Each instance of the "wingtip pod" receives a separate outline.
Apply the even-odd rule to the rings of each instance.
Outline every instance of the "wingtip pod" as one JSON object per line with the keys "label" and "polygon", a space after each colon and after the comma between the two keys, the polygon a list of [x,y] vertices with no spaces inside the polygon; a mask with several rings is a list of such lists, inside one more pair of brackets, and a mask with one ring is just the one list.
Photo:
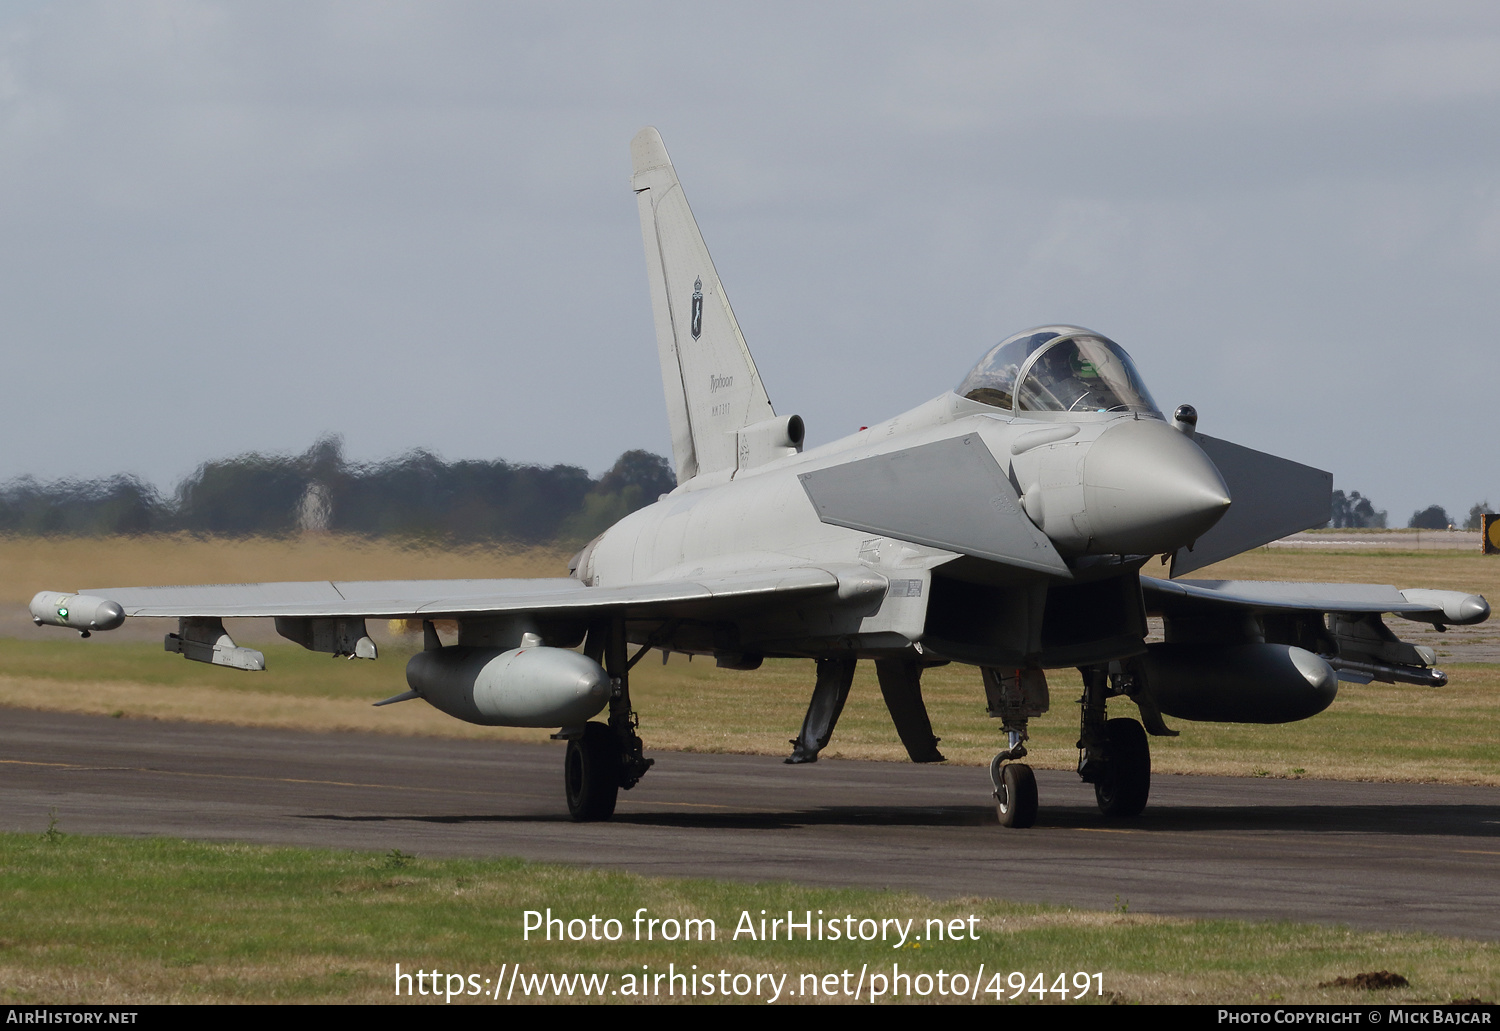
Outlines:
{"label": "wingtip pod", "polygon": [[[1490,606],[1483,596],[1466,594],[1459,591],[1420,589],[1402,589],[1400,593],[1408,602],[1428,606],[1434,611],[1442,614],[1443,622],[1454,625],[1469,625],[1483,622],[1490,616]],[[1405,618],[1426,622],[1430,621],[1424,613],[1400,613]]]}
{"label": "wingtip pod", "polygon": [[112,630],[123,624],[125,616],[122,606],[112,600],[91,596],[44,591],[36,594],[30,602],[29,610],[35,625],[49,625],[75,629],[85,633]]}

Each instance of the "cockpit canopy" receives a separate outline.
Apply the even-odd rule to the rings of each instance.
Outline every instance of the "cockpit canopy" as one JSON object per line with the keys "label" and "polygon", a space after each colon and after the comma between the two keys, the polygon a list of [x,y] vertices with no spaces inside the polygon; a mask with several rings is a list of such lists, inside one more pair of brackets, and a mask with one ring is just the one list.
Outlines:
{"label": "cockpit canopy", "polygon": [[1159,412],[1127,353],[1107,338],[1080,327],[1054,326],[1029,330],[1006,339],[989,352],[956,389],[957,394],[994,407],[1019,412]]}

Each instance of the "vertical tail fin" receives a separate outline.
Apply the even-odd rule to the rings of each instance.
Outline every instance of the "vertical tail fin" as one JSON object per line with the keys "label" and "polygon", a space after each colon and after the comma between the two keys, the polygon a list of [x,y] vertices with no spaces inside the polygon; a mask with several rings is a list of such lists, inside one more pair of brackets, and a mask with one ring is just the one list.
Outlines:
{"label": "vertical tail fin", "polygon": [[657,129],[647,127],[632,139],[633,186],[638,200],[677,477],[680,484],[698,475],[737,468],[737,430],[773,418],[774,412]]}

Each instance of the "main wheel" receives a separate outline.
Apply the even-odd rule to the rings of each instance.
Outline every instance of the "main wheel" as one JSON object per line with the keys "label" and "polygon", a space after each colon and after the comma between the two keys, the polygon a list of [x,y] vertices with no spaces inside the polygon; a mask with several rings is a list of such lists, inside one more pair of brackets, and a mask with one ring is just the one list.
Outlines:
{"label": "main wheel", "polygon": [[1150,788],[1150,759],[1148,738],[1141,724],[1128,717],[1107,720],[1108,757],[1101,779],[1095,783],[1096,802],[1104,816],[1127,818],[1138,816],[1146,805]]}
{"label": "main wheel", "polygon": [[614,734],[606,724],[591,722],[585,725],[583,736],[569,740],[565,760],[565,789],[570,816],[576,821],[594,821],[608,819],[614,812],[619,788],[620,772],[619,745]]}
{"label": "main wheel", "polygon": [[996,793],[999,822],[1003,827],[1025,828],[1034,825],[1038,806],[1036,781],[1031,766],[1020,763],[1010,763],[1002,768],[999,788]]}

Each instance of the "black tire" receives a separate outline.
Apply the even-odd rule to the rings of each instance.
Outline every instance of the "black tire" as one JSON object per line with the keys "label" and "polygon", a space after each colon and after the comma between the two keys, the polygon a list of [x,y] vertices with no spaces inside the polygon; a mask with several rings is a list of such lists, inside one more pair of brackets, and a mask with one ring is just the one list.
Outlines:
{"label": "black tire", "polygon": [[1037,789],[1034,774],[1030,766],[1022,763],[1009,763],[1001,770],[1001,787],[997,792],[997,814],[1001,825],[1014,828],[1025,828],[1034,825],[1038,807]]}
{"label": "black tire", "polygon": [[586,723],[582,737],[569,740],[565,760],[565,789],[570,816],[576,821],[597,821],[610,819],[615,809],[620,783],[619,745],[614,734],[607,725],[597,722]]}
{"label": "black tire", "polygon": [[1149,742],[1142,724],[1126,717],[1107,720],[1108,757],[1101,779],[1095,783],[1096,802],[1104,816],[1114,818],[1131,818],[1140,815],[1147,803],[1150,789],[1150,761]]}

